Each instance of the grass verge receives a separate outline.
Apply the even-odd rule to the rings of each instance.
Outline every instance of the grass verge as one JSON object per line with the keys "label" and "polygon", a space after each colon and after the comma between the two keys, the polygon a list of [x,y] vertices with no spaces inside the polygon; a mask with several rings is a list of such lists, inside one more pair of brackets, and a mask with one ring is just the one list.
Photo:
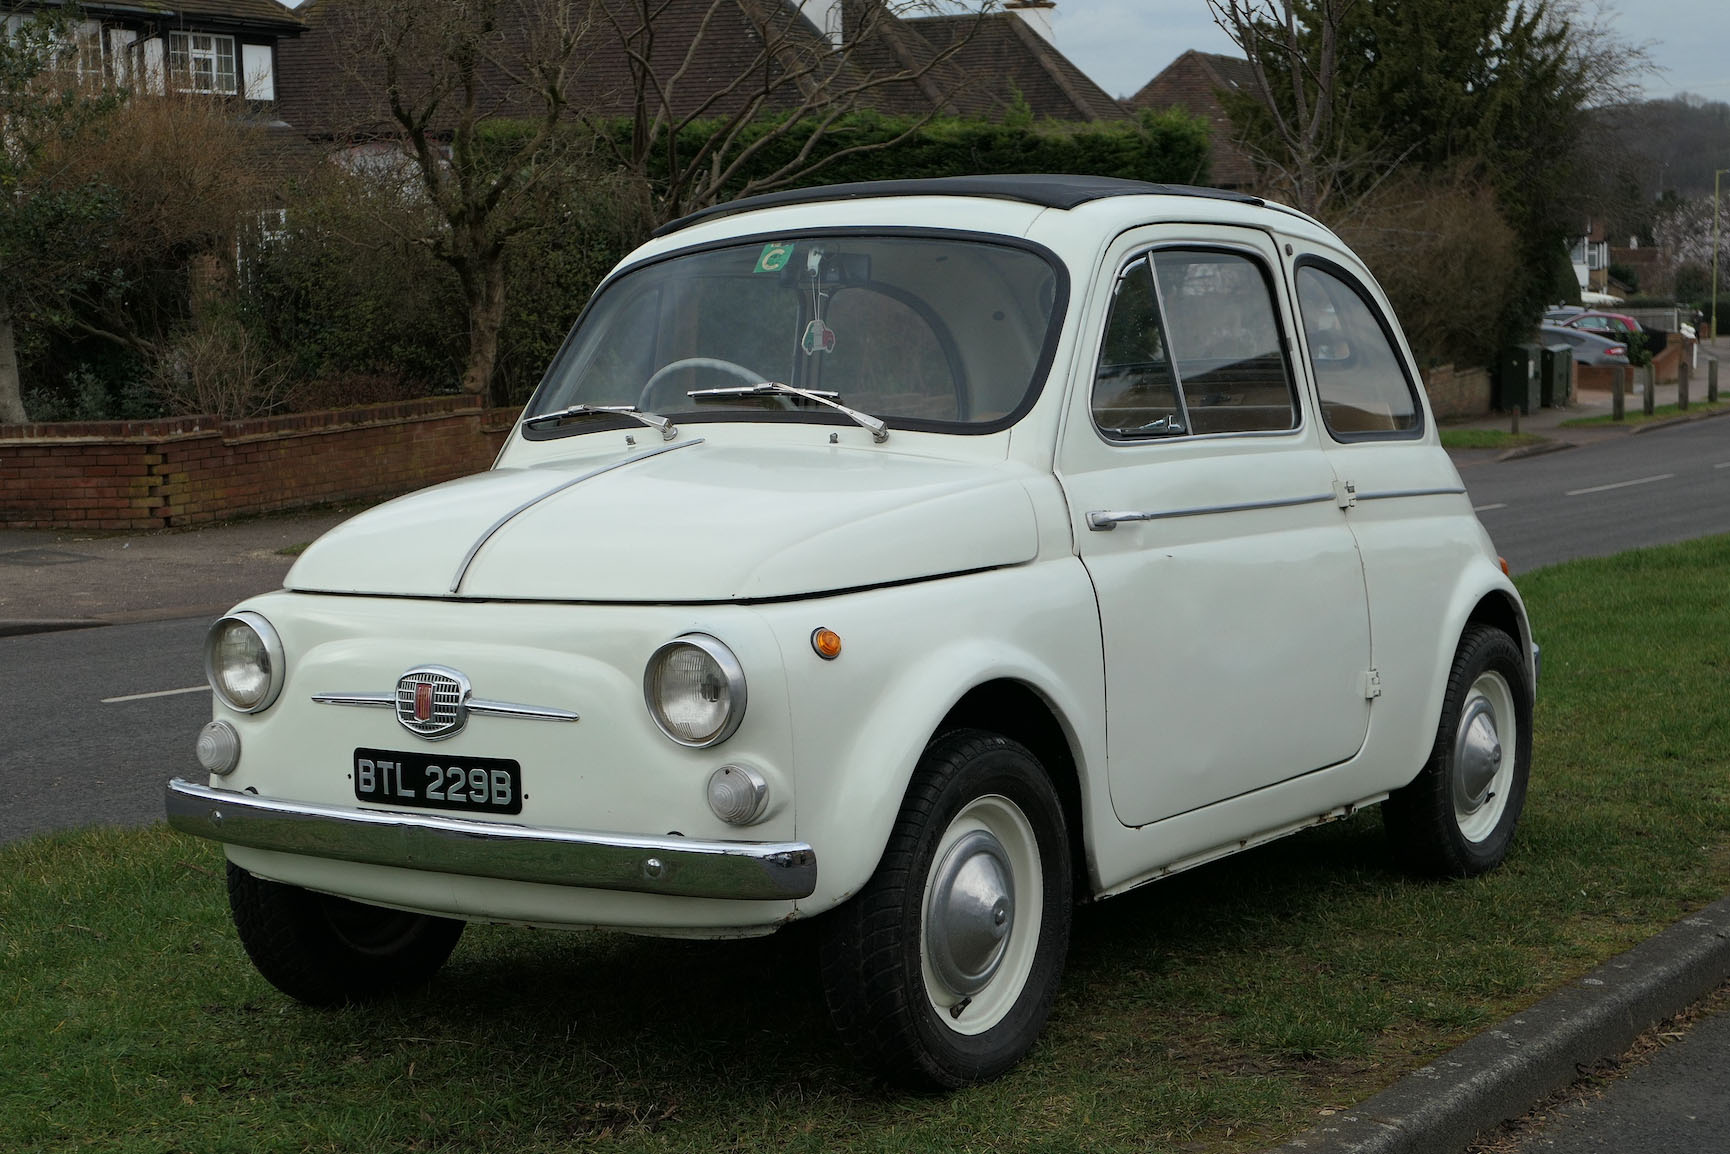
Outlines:
{"label": "grass verge", "polygon": [[604,1145],[621,1151],[1258,1151],[1365,1096],[1730,888],[1730,719],[1721,688],[1730,663],[1730,537],[1538,570],[1520,579],[1545,646],[1532,791],[1511,860],[1488,878],[1443,884],[1412,880],[1390,868],[1374,811],[1079,911],[1071,960],[1048,1032],[1027,1062],[997,1084],[941,1098],[881,1090],[837,1049],[823,1010],[807,933],[719,945],[475,926],[429,990],[377,1007],[321,1013],[288,1002],[253,973],[228,924],[217,849],[164,830],[90,830],[0,846],[0,1131],[9,1152],[477,1150],[514,1154]]}
{"label": "grass verge", "polygon": [[1685,414],[1677,404],[1656,405],[1653,414],[1647,415],[1637,401],[1629,397],[1624,419],[1618,423],[1610,413],[1561,421],[1562,427],[1596,427],[1618,425],[1638,425],[1685,416],[1691,416],[1723,412],[1729,405],[1723,401],[1713,404],[1698,402],[1692,403]]}
{"label": "grass verge", "polygon": [[1544,442],[1549,439],[1533,433],[1515,434],[1505,430],[1472,428],[1441,428],[1440,433],[1440,442],[1445,449],[1490,449],[1501,450],[1527,446]]}

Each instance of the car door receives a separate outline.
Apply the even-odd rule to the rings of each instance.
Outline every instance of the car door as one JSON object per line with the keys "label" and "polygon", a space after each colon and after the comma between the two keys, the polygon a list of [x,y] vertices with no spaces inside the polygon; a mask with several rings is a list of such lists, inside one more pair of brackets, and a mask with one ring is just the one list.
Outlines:
{"label": "car door", "polygon": [[[1372,612],[1373,660],[1382,693],[1377,709],[1390,719],[1425,727],[1434,723],[1427,697],[1437,652],[1451,652],[1457,638],[1440,635],[1470,558],[1483,558],[1484,538],[1461,478],[1430,425],[1414,366],[1395,325],[1391,308],[1366,271],[1345,253],[1301,237],[1292,237],[1290,271],[1302,338],[1297,360],[1315,388],[1321,442],[1337,476],[1351,488],[1350,526],[1359,545]],[[1396,782],[1416,771],[1408,763],[1390,766],[1389,779]]]}
{"label": "car door", "polygon": [[1267,235],[1251,230],[1173,226],[1137,230],[1114,244],[1101,271],[1110,284],[1093,298],[1087,323],[1095,356],[1079,365],[1057,457],[1077,548],[1096,589],[1106,666],[1107,748],[1111,797],[1119,820],[1134,827],[1196,809],[1347,760],[1361,748],[1368,726],[1368,615],[1360,562],[1330,464],[1295,385],[1291,362],[1292,315],[1279,288],[1279,254]]}

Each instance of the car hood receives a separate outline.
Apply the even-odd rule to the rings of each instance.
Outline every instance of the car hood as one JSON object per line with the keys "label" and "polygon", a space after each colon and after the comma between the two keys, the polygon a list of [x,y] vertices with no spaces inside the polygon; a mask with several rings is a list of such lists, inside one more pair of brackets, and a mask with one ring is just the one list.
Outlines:
{"label": "car hood", "polygon": [[1003,462],[956,462],[879,449],[722,446],[696,440],[631,454],[587,456],[530,468],[496,469],[399,498],[353,518],[310,545],[287,576],[287,589],[312,592],[552,601],[669,602],[778,598],[885,584],[1031,561],[1038,549],[1038,532],[1025,469]]}

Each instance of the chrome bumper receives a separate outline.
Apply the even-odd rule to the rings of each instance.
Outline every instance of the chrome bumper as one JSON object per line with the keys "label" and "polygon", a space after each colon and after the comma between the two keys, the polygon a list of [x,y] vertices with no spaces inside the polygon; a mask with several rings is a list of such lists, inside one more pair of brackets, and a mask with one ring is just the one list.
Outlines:
{"label": "chrome bumper", "polygon": [[636,837],[451,818],[431,814],[351,808],[275,800],[175,779],[166,788],[167,819],[173,829],[227,844],[321,858],[496,879],[688,897],[781,900],[807,897],[815,890],[817,870],[814,851],[806,844],[704,841],[672,837]]}

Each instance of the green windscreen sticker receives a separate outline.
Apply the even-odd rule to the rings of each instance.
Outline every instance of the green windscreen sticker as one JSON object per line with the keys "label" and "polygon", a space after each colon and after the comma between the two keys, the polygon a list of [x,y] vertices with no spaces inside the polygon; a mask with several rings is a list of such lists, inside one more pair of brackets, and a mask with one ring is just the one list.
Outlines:
{"label": "green windscreen sticker", "polygon": [[781,271],[787,264],[792,255],[794,248],[793,243],[783,242],[772,242],[764,245],[754,269],[755,273],[776,273]]}

